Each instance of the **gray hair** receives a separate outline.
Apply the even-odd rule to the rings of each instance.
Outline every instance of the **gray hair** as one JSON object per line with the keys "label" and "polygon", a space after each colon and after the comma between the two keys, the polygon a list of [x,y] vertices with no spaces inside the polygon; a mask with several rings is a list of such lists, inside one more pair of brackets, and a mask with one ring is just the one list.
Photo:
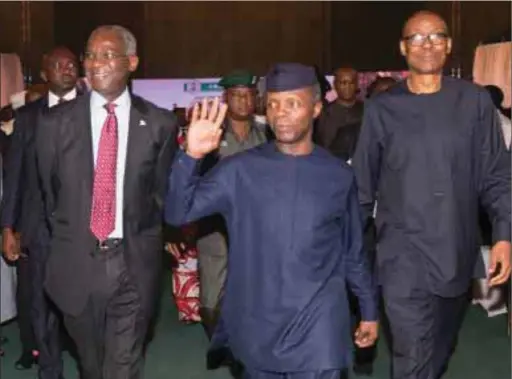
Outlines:
{"label": "gray hair", "polygon": [[125,47],[125,55],[137,55],[137,42],[135,36],[129,30],[122,26],[118,25],[104,25],[95,29],[90,35],[89,40],[96,34],[100,32],[112,32],[116,34],[123,40]]}

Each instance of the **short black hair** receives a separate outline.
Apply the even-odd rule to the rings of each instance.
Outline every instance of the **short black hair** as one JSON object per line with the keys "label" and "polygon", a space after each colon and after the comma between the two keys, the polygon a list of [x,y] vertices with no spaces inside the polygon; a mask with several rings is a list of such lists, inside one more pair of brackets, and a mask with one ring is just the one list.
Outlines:
{"label": "short black hair", "polygon": [[502,90],[498,87],[494,85],[486,85],[484,88],[487,90],[490,96],[493,103],[496,107],[496,108],[501,109],[502,107],[502,103],[504,99],[504,94]]}

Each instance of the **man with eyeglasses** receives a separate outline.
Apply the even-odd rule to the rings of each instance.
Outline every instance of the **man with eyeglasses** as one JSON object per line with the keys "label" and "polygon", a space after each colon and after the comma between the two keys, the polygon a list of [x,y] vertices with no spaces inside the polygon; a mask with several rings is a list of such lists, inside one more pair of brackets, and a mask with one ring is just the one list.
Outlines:
{"label": "man with eyeglasses", "polygon": [[172,112],[160,108],[128,92],[129,75],[138,67],[137,43],[132,33],[123,27],[114,25],[96,28],[89,37],[83,63],[92,91],[78,100],[51,111],[42,121],[36,137],[38,165],[45,201],[45,217],[51,229],[51,244],[45,287],[50,297],[62,312],[65,326],[77,347],[82,379],[136,379],[142,377],[144,344],[157,299],[163,252],[162,223],[164,197],[166,192],[168,171],[177,147],[178,121]]}
{"label": "man with eyeglasses", "polygon": [[4,194],[1,211],[2,241],[3,253],[7,260],[16,262],[18,277],[18,309],[21,341],[23,350],[20,359],[15,363],[18,370],[29,369],[37,360],[39,367],[39,379],[58,379],[62,377],[62,368],[59,323],[56,311],[46,297],[43,286],[49,238],[47,227],[41,218],[43,206],[37,174],[34,140],[36,131],[39,126],[39,118],[50,108],[64,101],[72,101],[77,95],[78,62],[75,55],[66,47],[56,47],[43,57],[41,76],[48,86],[47,94],[17,110],[15,115],[14,130],[5,168]]}
{"label": "man with eyeglasses", "polygon": [[435,13],[423,11],[413,15],[404,25],[400,49],[409,67],[409,78],[376,97],[368,100],[364,115],[363,124],[353,163],[359,189],[359,197],[366,217],[371,217],[374,204],[378,199],[376,218],[377,234],[377,272],[383,295],[385,309],[392,333],[393,378],[408,379],[436,379],[441,377],[448,363],[466,308],[471,280],[479,267],[485,276],[479,257],[478,234],[478,211],[480,203],[489,214],[493,225],[493,245],[488,276],[492,287],[506,282],[510,276],[511,203],[510,198],[510,156],[505,147],[494,105],[484,89],[470,82],[443,76],[443,67],[452,45],[445,21]]}

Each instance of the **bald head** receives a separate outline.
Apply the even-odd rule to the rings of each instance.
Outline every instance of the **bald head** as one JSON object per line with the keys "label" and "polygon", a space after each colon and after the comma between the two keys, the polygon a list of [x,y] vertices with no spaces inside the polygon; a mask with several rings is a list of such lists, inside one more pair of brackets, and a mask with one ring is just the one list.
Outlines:
{"label": "bald head", "polygon": [[449,33],[447,24],[441,16],[436,13],[427,10],[423,10],[415,13],[406,21],[402,29],[402,36],[403,38],[411,35],[417,33],[422,26],[427,23],[431,25],[435,25],[440,32]]}
{"label": "bald head", "polygon": [[334,71],[335,76],[344,75],[351,75],[355,77],[357,77],[357,72],[354,68],[350,67],[341,67],[337,69]]}
{"label": "bald head", "polygon": [[409,67],[411,75],[432,75],[441,76],[443,68],[447,58],[451,51],[452,42],[448,34],[448,29],[445,21],[438,14],[428,11],[421,11],[412,15],[405,23],[402,32],[402,37],[400,41],[400,49],[401,53],[405,58]]}
{"label": "bald head", "polygon": [[337,69],[334,73],[334,88],[338,96],[338,102],[347,105],[351,105],[356,101],[358,89],[358,74],[356,70],[350,67],[342,67]]}

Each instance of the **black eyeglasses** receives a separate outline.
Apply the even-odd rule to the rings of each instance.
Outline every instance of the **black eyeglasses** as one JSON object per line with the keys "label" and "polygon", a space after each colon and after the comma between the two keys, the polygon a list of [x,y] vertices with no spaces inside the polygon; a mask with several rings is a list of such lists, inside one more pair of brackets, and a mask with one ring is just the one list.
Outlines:
{"label": "black eyeglasses", "polygon": [[413,34],[409,36],[403,37],[403,40],[407,42],[411,46],[423,46],[427,39],[431,44],[436,46],[441,45],[445,43],[449,37],[446,33],[441,32],[439,33],[433,33],[426,35],[418,34],[420,33]]}
{"label": "black eyeglasses", "polygon": [[96,60],[109,61],[121,58],[125,58],[128,56],[125,54],[121,54],[109,51],[108,52],[98,53],[88,52],[82,53],[81,58],[82,62],[87,61],[94,61]]}

